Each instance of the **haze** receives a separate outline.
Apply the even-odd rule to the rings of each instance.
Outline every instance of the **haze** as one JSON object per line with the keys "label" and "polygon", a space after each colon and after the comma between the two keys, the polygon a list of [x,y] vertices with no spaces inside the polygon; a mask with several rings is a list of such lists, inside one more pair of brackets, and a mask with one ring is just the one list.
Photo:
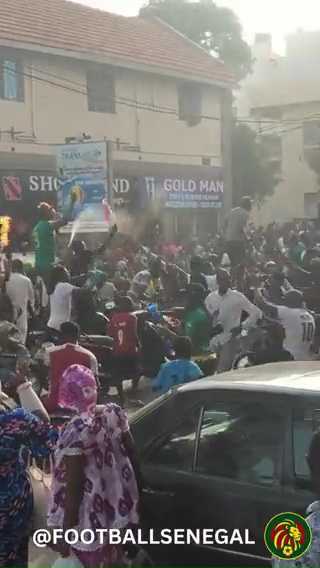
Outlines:
{"label": "haze", "polygon": [[[299,28],[306,29],[316,29],[320,27],[320,0],[297,0],[294,2],[287,0],[217,0],[216,4],[227,6],[233,9],[238,15],[244,27],[246,34],[251,34],[255,32],[271,32],[276,35],[283,34],[290,32],[295,31]],[[128,16],[133,16],[137,14],[140,7],[148,1],[140,0],[77,0],[84,4]]]}

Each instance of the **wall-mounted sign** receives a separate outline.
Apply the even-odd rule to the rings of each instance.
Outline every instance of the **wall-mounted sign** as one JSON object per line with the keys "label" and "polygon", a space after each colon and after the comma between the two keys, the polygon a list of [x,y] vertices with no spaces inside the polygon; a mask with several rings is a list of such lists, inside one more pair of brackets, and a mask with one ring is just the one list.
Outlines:
{"label": "wall-mounted sign", "polygon": [[162,204],[167,208],[196,209],[223,208],[224,187],[224,183],[222,179],[188,179],[168,178],[160,179],[153,177],[146,177],[139,180],[139,187],[142,204],[146,207],[154,200]]}

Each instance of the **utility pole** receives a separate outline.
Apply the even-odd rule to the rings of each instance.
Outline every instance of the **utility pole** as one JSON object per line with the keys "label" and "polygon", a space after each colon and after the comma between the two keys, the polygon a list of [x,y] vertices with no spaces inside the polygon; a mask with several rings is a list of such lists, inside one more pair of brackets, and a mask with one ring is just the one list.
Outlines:
{"label": "utility pole", "polygon": [[106,142],[107,174],[108,199],[108,202],[111,209],[114,210],[114,186],[113,188],[114,183],[113,160],[113,149],[114,147],[113,142],[109,141]]}
{"label": "utility pole", "polygon": [[224,90],[221,97],[221,150],[224,186],[224,206],[221,217],[219,215],[219,222],[220,228],[224,223],[227,215],[233,206],[233,187],[232,164],[232,139],[233,123],[232,100],[232,92],[228,90]]}

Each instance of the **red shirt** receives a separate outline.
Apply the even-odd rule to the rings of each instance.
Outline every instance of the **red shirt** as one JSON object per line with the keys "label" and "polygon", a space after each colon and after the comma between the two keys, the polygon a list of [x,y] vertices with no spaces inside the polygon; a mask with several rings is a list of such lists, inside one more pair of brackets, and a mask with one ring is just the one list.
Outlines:
{"label": "red shirt", "polygon": [[63,373],[66,369],[72,365],[77,364],[81,365],[92,370],[97,377],[98,373],[98,365],[96,357],[88,350],[83,348],[77,344],[70,344],[68,343],[61,346],[57,346],[49,348],[46,353],[45,360],[46,365],[50,368],[50,388],[48,397],[45,401],[45,405],[48,410],[53,410],[57,408],[59,403],[59,398],[60,380]]}
{"label": "red shirt", "polygon": [[117,313],[112,316],[109,324],[108,331],[109,336],[113,338],[113,352],[115,356],[132,355],[137,354],[137,320],[136,316],[130,313],[125,312],[121,313]]}

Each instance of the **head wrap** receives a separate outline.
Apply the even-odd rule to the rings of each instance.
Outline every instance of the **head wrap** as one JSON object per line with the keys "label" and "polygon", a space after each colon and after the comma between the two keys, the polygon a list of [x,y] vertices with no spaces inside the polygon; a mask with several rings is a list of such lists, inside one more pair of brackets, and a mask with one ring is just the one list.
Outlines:
{"label": "head wrap", "polygon": [[97,386],[95,376],[91,370],[81,365],[76,364],[71,366],[62,374],[59,393],[59,403],[62,407],[74,410],[79,413],[85,413],[93,411],[97,404]]}

